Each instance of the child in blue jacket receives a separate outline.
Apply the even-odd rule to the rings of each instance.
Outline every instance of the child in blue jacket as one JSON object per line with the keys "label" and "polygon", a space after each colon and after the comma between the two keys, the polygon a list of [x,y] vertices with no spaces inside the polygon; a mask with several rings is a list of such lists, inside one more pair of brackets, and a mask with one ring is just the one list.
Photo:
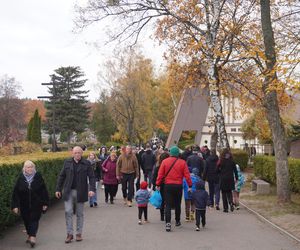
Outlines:
{"label": "child in blue jacket", "polygon": [[[185,203],[186,217],[186,222],[188,222],[195,219],[195,208],[194,203],[192,199],[192,193],[189,193],[188,190],[188,185],[184,177],[183,182],[183,186]],[[199,176],[199,172],[198,168],[193,168],[192,171],[191,175],[192,185],[192,192],[196,190],[196,185],[201,179]]]}
{"label": "child in blue jacket", "polygon": [[201,217],[201,221],[202,227],[205,227],[206,223],[206,209],[208,198],[208,194],[206,190],[205,189],[205,182],[202,180],[200,180],[196,185],[196,189],[193,193],[192,191],[192,199],[194,203],[196,211],[196,231],[199,231],[200,229],[200,219]]}
{"label": "child in blue jacket", "polygon": [[147,223],[148,221],[147,211],[149,199],[150,197],[150,192],[147,190],[148,184],[146,181],[144,181],[140,184],[140,188],[137,192],[135,196],[138,208],[138,217],[139,221],[138,224],[141,225],[142,223],[142,216],[144,213],[144,222]]}

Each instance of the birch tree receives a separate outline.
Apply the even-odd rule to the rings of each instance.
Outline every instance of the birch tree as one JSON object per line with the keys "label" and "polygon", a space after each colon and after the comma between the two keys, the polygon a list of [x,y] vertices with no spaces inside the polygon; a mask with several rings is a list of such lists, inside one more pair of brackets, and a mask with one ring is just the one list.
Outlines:
{"label": "birch tree", "polygon": [[89,25],[107,19],[111,21],[119,21],[119,29],[112,33],[111,41],[123,41],[131,38],[132,44],[136,43],[145,26],[152,24],[157,29],[173,35],[173,43],[170,47],[171,50],[178,45],[182,47],[187,45],[194,49],[185,52],[184,60],[190,56],[189,52],[196,53],[193,55],[198,57],[198,65],[205,66],[207,74],[206,78],[209,91],[210,100],[214,111],[220,146],[222,148],[229,148],[221,102],[220,85],[222,81],[220,74],[221,68],[229,61],[234,49],[234,45],[235,35],[238,34],[249,14],[254,1],[249,1],[236,0],[232,1],[220,0],[179,0],[175,1],[157,0],[128,0],[112,1],[90,0],[86,6],[77,8],[79,15],[77,22],[78,28],[85,28]]}

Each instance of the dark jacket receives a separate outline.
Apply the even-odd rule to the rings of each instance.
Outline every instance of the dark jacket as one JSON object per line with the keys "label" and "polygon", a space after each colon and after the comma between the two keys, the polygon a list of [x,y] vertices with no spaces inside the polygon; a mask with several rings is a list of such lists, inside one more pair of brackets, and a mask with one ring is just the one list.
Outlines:
{"label": "dark jacket", "polygon": [[218,170],[220,174],[220,189],[224,191],[228,191],[236,189],[235,188],[234,175],[235,177],[235,179],[238,180],[238,175],[235,162],[234,162],[230,159],[225,159],[221,161],[219,167],[218,165]]}
{"label": "dark jacket", "polygon": [[205,189],[205,182],[202,180],[200,180],[196,185],[196,189],[192,194],[192,200],[194,201],[195,207],[196,209],[201,210],[205,210],[207,205],[208,198],[208,194],[206,190]]}
{"label": "dark jacket", "polygon": [[217,155],[211,155],[207,158],[206,162],[205,171],[204,169],[203,179],[209,181],[207,182],[219,183],[219,174],[217,166],[218,159],[219,159]]}
{"label": "dark jacket", "polygon": [[11,204],[11,208],[19,208],[22,216],[26,216],[26,215],[30,214],[30,218],[33,220],[38,220],[41,215],[43,206],[49,206],[49,197],[47,189],[44,181],[40,173],[37,172],[35,175],[30,187],[25,178],[23,174],[19,176],[16,182],[13,192]]}
{"label": "dark jacket", "polygon": [[195,153],[194,153],[188,157],[186,161],[190,172],[192,172],[193,167],[194,168],[197,168],[199,171],[199,175],[202,179],[203,172],[204,170],[204,166],[205,164],[203,159]]}
{"label": "dark jacket", "polygon": [[[82,158],[79,162],[76,170],[77,172],[77,181],[76,179],[77,187],[77,202],[84,202],[88,201],[88,191],[92,191],[95,192],[96,190],[94,173],[92,168],[90,162]],[[73,162],[75,161],[71,158],[66,160],[58,178],[56,190],[58,192],[63,192],[63,199],[66,201],[69,197],[71,190],[72,183],[74,174],[73,171]],[[87,181],[89,177],[89,186]]]}
{"label": "dark jacket", "polygon": [[149,170],[152,171],[154,166],[155,166],[156,160],[155,156],[151,149],[149,151],[149,149],[145,151],[142,156],[142,162],[141,160],[142,165],[141,165],[144,172]]}

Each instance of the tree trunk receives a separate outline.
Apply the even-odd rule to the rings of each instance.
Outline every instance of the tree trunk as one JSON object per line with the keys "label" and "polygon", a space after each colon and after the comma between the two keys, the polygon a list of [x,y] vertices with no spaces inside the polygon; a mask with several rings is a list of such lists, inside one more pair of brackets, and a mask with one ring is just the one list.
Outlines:
{"label": "tree trunk", "polygon": [[210,149],[213,150],[217,151],[217,145],[218,139],[218,135],[216,126],[215,126],[213,134],[211,136]]}
{"label": "tree trunk", "polygon": [[265,77],[263,86],[263,90],[265,98],[264,106],[266,110],[266,114],[272,134],[273,141],[274,145],[276,164],[277,195],[278,201],[282,203],[283,202],[290,202],[289,177],[289,173],[287,155],[287,148],[286,137],[280,114],[279,106],[277,96],[277,92],[274,90],[269,91],[269,88],[273,82],[277,81],[276,68],[276,62],[275,41],[273,32],[271,19],[270,12],[270,0],[260,0],[261,10],[261,18],[262,30],[264,42],[265,49],[266,63],[267,69],[265,73]]}
{"label": "tree trunk", "polygon": [[207,0],[205,1],[206,19],[207,31],[206,38],[206,42],[208,49],[208,64],[207,69],[209,89],[210,100],[214,111],[215,123],[217,130],[220,147],[222,149],[229,148],[229,144],[225,127],[224,114],[223,116],[222,105],[220,96],[219,81],[219,74],[215,59],[214,52],[217,34],[219,29],[219,26],[221,9],[220,0],[213,0],[212,2],[213,8],[210,8],[210,4]]}

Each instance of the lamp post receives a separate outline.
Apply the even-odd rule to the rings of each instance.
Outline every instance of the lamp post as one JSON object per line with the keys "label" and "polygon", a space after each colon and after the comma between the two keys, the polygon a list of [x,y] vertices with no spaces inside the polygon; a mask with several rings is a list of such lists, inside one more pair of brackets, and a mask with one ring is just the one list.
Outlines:
{"label": "lamp post", "polygon": [[52,152],[56,152],[58,148],[57,147],[56,137],[55,120],[55,106],[56,94],[55,83],[53,82],[51,83],[41,83],[41,85],[49,86],[53,86],[53,96],[38,96],[38,99],[52,99],[54,100],[52,112]]}

